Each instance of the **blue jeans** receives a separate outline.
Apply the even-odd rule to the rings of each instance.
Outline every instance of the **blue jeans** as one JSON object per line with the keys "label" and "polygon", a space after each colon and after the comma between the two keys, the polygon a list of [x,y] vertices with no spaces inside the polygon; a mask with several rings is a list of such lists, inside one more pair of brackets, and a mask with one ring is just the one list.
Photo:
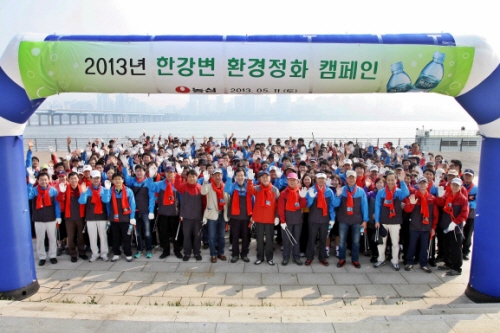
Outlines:
{"label": "blue jeans", "polygon": [[347,223],[339,222],[339,234],[340,238],[339,243],[339,260],[346,260],[346,242],[349,229],[351,229],[352,239],[352,262],[359,262],[359,253],[360,243],[359,245],[360,237],[360,224],[354,224],[350,225]]}
{"label": "blue jeans", "polygon": [[[217,220],[208,220],[208,234],[210,250],[210,256],[224,255],[225,238],[224,240],[225,232],[225,227],[226,223],[224,220],[224,213],[220,212]],[[215,249],[217,245],[217,250]]]}
{"label": "blue jeans", "polygon": [[146,244],[146,251],[151,253],[152,249],[152,238],[150,226],[150,221],[148,217],[148,213],[136,213],[136,227],[137,245],[137,249],[140,253],[143,249],[143,236]]}
{"label": "blue jeans", "polygon": [[405,259],[407,264],[412,265],[415,263],[415,257],[418,243],[420,245],[420,249],[418,258],[420,266],[423,267],[428,265],[428,248],[430,237],[430,231],[414,231],[410,230],[410,241]]}

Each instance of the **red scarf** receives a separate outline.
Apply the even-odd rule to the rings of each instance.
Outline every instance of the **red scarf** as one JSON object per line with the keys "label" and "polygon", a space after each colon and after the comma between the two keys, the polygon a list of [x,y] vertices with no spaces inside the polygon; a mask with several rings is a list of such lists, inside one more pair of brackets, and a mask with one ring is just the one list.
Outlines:
{"label": "red scarf", "polygon": [[41,209],[45,207],[51,206],[52,204],[50,197],[49,190],[50,192],[50,186],[46,188],[48,189],[43,190],[40,186],[37,187],[38,193],[38,195],[36,199],[36,209]]}
{"label": "red scarf", "polygon": [[286,205],[286,207],[285,207],[287,211],[295,211],[300,209],[299,196],[298,194],[299,190],[297,186],[295,189],[288,187],[288,195]]}
{"label": "red scarf", "polygon": [[[64,209],[65,214],[65,218],[68,219],[71,217],[71,211],[70,207],[71,201],[71,196],[75,196],[78,198],[81,192],[81,186],[77,184],[77,188],[75,190],[70,186],[72,185],[68,185],[68,187],[66,191],[65,200],[65,211]],[[85,215],[85,205],[80,204],[80,217],[84,217]]]}
{"label": "red scarf", "polygon": [[[122,194],[121,201],[122,211],[123,215],[130,215],[131,211],[127,196],[126,187],[122,185]],[[112,190],[111,188],[112,194],[113,216],[113,220],[116,222],[120,221],[119,220],[119,216],[117,200],[115,187],[113,186]]]}
{"label": "red scarf", "polygon": [[324,191],[325,193],[326,186],[322,189],[319,188],[319,186],[316,186],[317,192],[317,208],[321,208],[322,210],[322,214],[323,216],[327,216],[327,206]]}
{"label": "red scarf", "polygon": [[348,186],[346,187],[347,199],[346,205],[347,211],[347,215],[352,215],[354,214],[353,207],[354,209],[354,204],[353,197],[355,194],[357,190],[357,186],[355,185],[352,192],[349,190]]}
{"label": "red scarf", "polygon": [[395,216],[396,215],[395,211],[394,202],[394,194],[396,190],[397,187],[395,186],[391,192],[388,187],[387,185],[385,189],[386,191],[386,197],[383,204],[384,206],[389,208],[390,212],[389,214],[389,218],[391,218]]}
{"label": "red scarf", "polygon": [[103,209],[102,202],[100,196],[100,194],[101,186],[99,185],[98,189],[94,189],[94,187],[92,186],[90,186],[92,193],[91,204],[92,202],[95,206],[94,207],[94,213],[97,214],[103,214]]}
{"label": "red scarf", "polygon": [[216,194],[217,196],[218,210],[220,211],[224,209],[225,203],[223,190],[224,188],[224,183],[221,182],[220,184],[220,188],[217,187],[214,181],[213,182],[211,178],[210,180],[212,188]]}
{"label": "red scarf", "polygon": [[163,195],[163,204],[164,206],[171,205],[175,202],[172,184],[166,179],[165,178],[166,188]]}
{"label": "red scarf", "polygon": [[365,177],[364,175],[360,177],[357,177],[356,181],[356,185],[362,188],[366,187],[365,186]]}
{"label": "red scarf", "polygon": [[[238,216],[240,213],[239,191],[235,189],[233,192],[232,204],[231,207],[232,211],[232,215]],[[251,197],[248,193],[248,189],[247,191],[246,197],[247,203],[247,213],[248,215],[252,215],[252,204]]]}
{"label": "red scarf", "polygon": [[267,187],[262,184],[260,185],[261,191],[261,192],[259,196],[258,197],[258,205],[263,207],[270,206],[271,206],[272,199],[273,200],[275,200],[272,190],[272,184],[269,184]]}
{"label": "red scarf", "polygon": [[446,199],[445,204],[443,208],[443,211],[450,215],[452,219],[453,222],[455,219],[453,211],[453,207],[452,204],[457,194],[461,192],[460,191],[454,194],[453,193],[453,192],[450,193]]}
{"label": "red scarf", "polygon": [[426,194],[422,194],[420,191],[416,191],[417,198],[421,199],[420,200],[421,208],[420,212],[423,216],[423,218],[422,223],[427,225],[428,223],[429,225],[429,210],[427,201],[427,197],[428,193],[426,191]]}

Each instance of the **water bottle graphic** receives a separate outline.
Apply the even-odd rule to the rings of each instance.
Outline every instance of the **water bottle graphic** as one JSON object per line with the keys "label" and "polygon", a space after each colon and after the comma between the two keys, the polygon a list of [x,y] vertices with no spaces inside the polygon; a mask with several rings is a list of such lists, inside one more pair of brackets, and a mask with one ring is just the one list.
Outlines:
{"label": "water bottle graphic", "polygon": [[391,65],[392,75],[387,84],[387,92],[391,93],[398,92],[408,92],[411,88],[411,80],[407,73],[404,71],[402,62],[398,62]]}
{"label": "water bottle graphic", "polygon": [[411,91],[414,92],[427,92],[435,88],[441,81],[444,75],[444,70],[443,63],[445,59],[446,55],[443,53],[435,51],[433,55],[433,60],[427,64],[423,70],[422,70]]}

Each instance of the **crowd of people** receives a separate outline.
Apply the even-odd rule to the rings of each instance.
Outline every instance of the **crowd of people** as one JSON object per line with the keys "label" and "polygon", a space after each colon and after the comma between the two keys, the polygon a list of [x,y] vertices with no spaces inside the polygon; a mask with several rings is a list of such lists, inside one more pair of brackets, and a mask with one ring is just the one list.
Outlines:
{"label": "crowd of people", "polygon": [[[256,241],[256,265],[264,263],[275,265],[275,253],[281,253],[281,264],[312,265],[316,256],[320,265],[329,266],[328,257],[338,256],[337,268],[346,266],[349,252],[352,266],[360,268],[359,254],[368,255],[375,269],[389,262],[394,270],[399,271],[401,260],[405,270],[410,271],[417,263],[423,271],[428,273],[442,261],[437,268],[452,276],[461,274],[463,260],[469,260],[478,188],[474,183],[474,171],[463,167],[460,160],[445,160],[443,156],[421,151],[417,143],[399,148],[388,141],[379,147],[367,142],[328,142],[290,138],[283,141],[270,138],[265,142],[256,142],[249,137],[239,140],[232,134],[219,141],[212,138],[194,139],[180,139],[171,135],[165,138],[142,134],[138,140],[90,140],[84,149],[71,149],[72,138],[67,139],[68,154],[59,158],[50,146],[51,160],[45,165],[32,153],[33,144],[29,141],[26,162],[27,186],[39,265],[45,265],[47,257],[52,264],[57,264],[57,256],[65,252],[77,263],[78,258],[92,262],[100,259],[114,262],[120,259],[122,250],[127,261],[144,256],[152,259],[154,247],[161,249],[160,259],[173,253],[181,261],[202,260],[202,249],[208,249],[210,261],[250,262],[248,249],[253,237]],[[229,231],[230,256],[226,257],[225,233]],[[112,256],[107,245],[112,245]]]}

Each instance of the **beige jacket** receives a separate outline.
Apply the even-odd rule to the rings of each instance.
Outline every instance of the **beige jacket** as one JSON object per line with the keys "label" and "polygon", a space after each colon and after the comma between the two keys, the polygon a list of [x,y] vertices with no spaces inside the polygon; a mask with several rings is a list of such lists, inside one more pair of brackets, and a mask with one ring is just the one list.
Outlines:
{"label": "beige jacket", "polygon": [[[203,183],[201,191],[201,195],[206,195],[206,199],[207,203],[203,216],[204,219],[211,220],[218,220],[218,205],[217,194],[213,189],[211,183]],[[224,209],[224,219],[227,223],[229,220],[227,213],[228,213],[228,207],[230,196],[225,192],[223,192],[225,202]]]}

